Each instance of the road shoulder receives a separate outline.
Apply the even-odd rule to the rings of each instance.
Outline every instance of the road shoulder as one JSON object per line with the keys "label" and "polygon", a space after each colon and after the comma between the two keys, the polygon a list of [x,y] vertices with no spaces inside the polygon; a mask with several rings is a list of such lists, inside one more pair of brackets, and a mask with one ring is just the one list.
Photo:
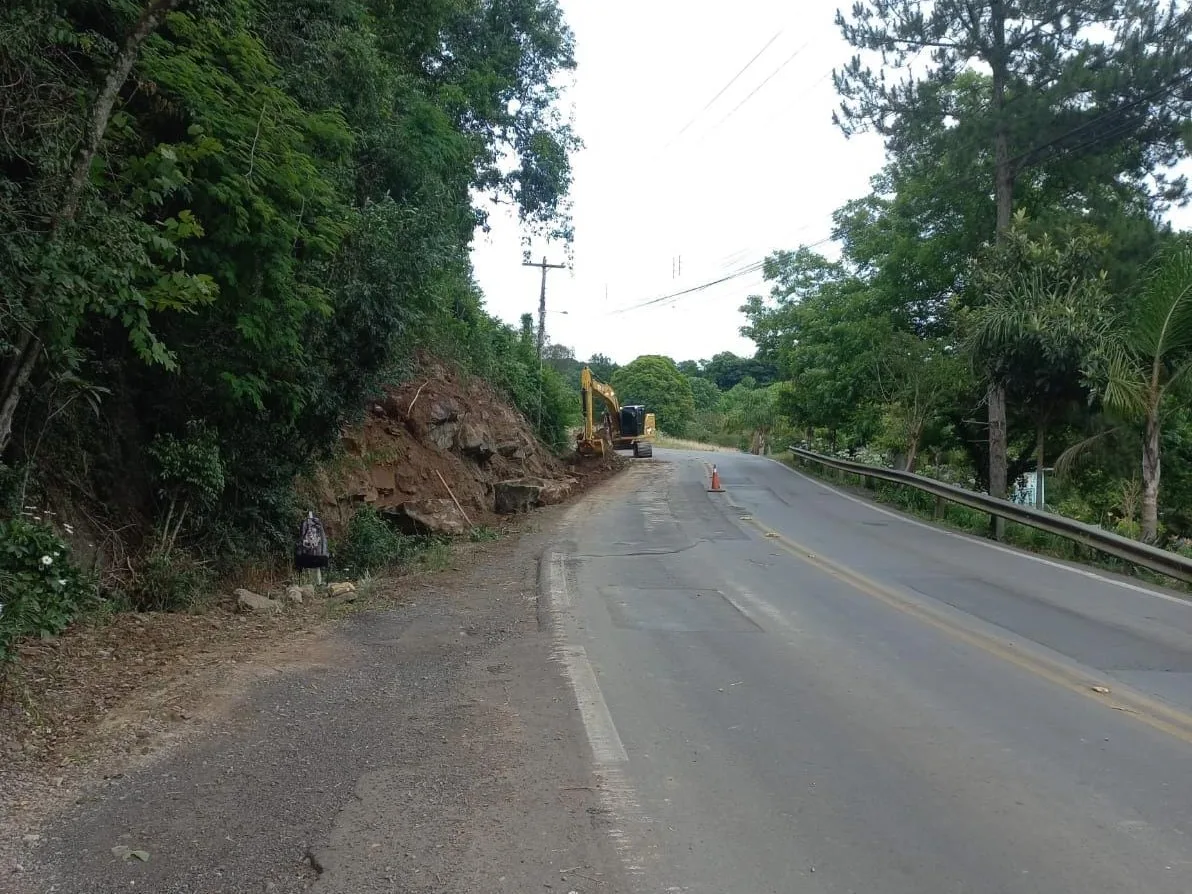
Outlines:
{"label": "road shoulder", "polygon": [[42,824],[22,827],[22,852],[3,870],[17,892],[151,890],[157,892],[425,892],[449,890],[624,891],[619,861],[601,830],[602,808],[573,694],[552,658],[550,630],[540,624],[537,608],[538,557],[550,543],[564,506],[534,515],[530,531],[480,548],[458,573],[403,581],[391,607],[362,613],[301,647],[308,659],[254,678],[194,735],[141,759],[115,763],[84,785],[61,787],[58,810]]}

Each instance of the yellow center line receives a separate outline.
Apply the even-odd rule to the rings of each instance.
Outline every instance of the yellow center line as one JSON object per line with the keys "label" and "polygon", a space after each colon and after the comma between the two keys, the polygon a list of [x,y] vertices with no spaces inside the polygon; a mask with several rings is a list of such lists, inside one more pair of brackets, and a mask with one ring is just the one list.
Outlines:
{"label": "yellow center line", "polygon": [[943,613],[912,600],[899,592],[833,560],[820,556],[805,546],[751,518],[741,519],[756,528],[791,555],[850,586],[967,644],[980,649],[1032,674],[1096,702],[1107,709],[1119,711],[1153,728],[1166,733],[1188,744],[1192,744],[1192,715],[1114,681],[1112,689],[1104,683],[1091,680],[1079,670],[1040,655],[1028,653],[997,637],[962,627]]}

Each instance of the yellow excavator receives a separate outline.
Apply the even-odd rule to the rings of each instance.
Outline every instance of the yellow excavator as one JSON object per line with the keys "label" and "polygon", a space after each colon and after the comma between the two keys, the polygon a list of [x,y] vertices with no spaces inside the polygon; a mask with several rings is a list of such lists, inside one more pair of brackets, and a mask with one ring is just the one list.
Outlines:
{"label": "yellow excavator", "polygon": [[[655,414],[638,405],[621,406],[614,391],[610,386],[595,379],[587,366],[581,371],[581,394],[583,410],[584,428],[577,438],[577,452],[584,456],[603,456],[609,447],[613,450],[632,448],[634,457],[650,457],[656,430]],[[594,403],[597,396],[603,402],[605,410],[599,430],[594,417]]]}

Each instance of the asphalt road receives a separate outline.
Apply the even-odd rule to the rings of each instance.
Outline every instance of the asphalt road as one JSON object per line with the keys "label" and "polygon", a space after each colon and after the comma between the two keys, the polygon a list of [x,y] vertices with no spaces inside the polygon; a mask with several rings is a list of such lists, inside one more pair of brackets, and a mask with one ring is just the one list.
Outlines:
{"label": "asphalt road", "polygon": [[[1188,893],[1192,876],[1192,606],[1169,594],[906,520],[756,456],[661,451],[570,511],[571,523],[542,562],[543,609],[553,620],[556,653],[578,701],[600,785],[602,808],[634,890],[747,894],[767,892],[905,892]],[[718,463],[726,493],[707,493],[711,462]]]}

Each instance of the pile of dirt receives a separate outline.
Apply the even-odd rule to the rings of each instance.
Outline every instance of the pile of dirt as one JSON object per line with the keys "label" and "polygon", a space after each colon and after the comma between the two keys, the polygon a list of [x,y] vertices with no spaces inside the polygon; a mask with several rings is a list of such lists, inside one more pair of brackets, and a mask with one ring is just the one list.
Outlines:
{"label": "pile of dirt", "polygon": [[621,468],[626,460],[614,455],[602,460],[557,459],[537,440],[527,419],[490,385],[425,359],[417,375],[405,384],[386,389],[383,398],[369,407],[365,422],[342,433],[343,459],[318,471],[313,496],[332,537],[340,533],[360,505],[372,505],[407,533],[464,534],[476,526],[496,524],[499,516],[559,502]]}

